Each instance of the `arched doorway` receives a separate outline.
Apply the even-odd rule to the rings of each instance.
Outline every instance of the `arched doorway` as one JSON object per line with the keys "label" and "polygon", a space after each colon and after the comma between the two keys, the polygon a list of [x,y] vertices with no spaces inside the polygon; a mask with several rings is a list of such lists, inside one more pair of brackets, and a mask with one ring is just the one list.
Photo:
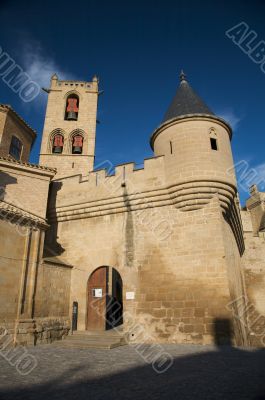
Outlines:
{"label": "arched doorway", "polygon": [[123,313],[123,308],[122,279],[118,271],[114,268],[106,266],[103,266],[96,269],[89,277],[87,287],[87,330],[106,330],[115,328],[123,323],[122,317]]}

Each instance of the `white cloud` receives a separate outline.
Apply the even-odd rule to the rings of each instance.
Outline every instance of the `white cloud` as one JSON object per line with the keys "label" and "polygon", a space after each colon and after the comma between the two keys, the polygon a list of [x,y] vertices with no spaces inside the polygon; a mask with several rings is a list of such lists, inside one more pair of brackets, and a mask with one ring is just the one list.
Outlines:
{"label": "white cloud", "polygon": [[222,118],[230,124],[233,130],[235,130],[238,128],[239,122],[240,122],[242,118],[236,115],[233,110],[229,109],[227,109],[216,113],[218,116]]}
{"label": "white cloud", "polygon": [[[40,44],[37,42],[28,42],[22,44],[22,50],[21,63],[25,72],[29,75],[31,79],[38,84],[41,88],[44,87],[48,88],[50,85],[50,80],[52,75],[56,73],[59,79],[66,80],[76,79],[74,75],[61,68],[50,56],[46,55]],[[40,95],[35,99],[40,100],[45,96]]]}

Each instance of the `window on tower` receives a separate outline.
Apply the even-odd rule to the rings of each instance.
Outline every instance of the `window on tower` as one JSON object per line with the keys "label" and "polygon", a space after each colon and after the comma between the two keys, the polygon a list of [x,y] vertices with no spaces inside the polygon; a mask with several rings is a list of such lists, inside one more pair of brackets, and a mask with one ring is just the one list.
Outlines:
{"label": "window on tower", "polygon": [[216,150],[217,152],[218,148],[217,143],[217,139],[215,138],[210,138],[211,148],[212,150]]}
{"label": "window on tower", "polygon": [[83,148],[83,136],[79,134],[77,134],[73,136],[72,141],[72,154],[82,154]]}
{"label": "window on tower", "polygon": [[22,143],[16,136],[12,136],[9,152],[9,154],[17,160],[19,160],[21,159],[22,147]]}
{"label": "window on tower", "polygon": [[79,105],[79,98],[76,94],[72,94],[67,97],[65,111],[65,115],[64,119],[70,121],[75,121],[78,119]]}
{"label": "window on tower", "polygon": [[56,154],[58,154],[62,153],[63,149],[64,142],[64,138],[61,134],[57,134],[53,137],[52,148],[52,152]]}

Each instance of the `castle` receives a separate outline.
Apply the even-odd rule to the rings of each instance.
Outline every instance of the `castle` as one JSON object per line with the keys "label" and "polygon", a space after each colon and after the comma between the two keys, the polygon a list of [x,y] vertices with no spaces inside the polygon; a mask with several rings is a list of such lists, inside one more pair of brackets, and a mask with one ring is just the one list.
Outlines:
{"label": "castle", "polygon": [[0,261],[1,281],[0,324],[15,343],[30,344],[47,343],[66,337],[70,331],[103,331],[117,328],[126,335],[128,341],[144,341],[150,343],[229,343],[244,346],[262,346],[265,335],[265,296],[264,291],[265,261],[264,224],[265,218],[264,193],[260,193],[255,185],[251,187],[251,195],[244,208],[240,207],[231,149],[232,129],[226,121],[216,116],[192,89],[182,72],[179,87],[163,120],[151,136],[150,144],[155,156],[144,160],[144,167],[137,169],[133,162],[113,167],[107,163],[94,167],[97,106],[99,91],[97,77],[90,82],[62,81],[54,74],[47,92],[48,98],[39,164],[35,165],[28,162],[31,147],[37,134],[10,106],[0,104],[0,180],[1,184],[0,219]]}

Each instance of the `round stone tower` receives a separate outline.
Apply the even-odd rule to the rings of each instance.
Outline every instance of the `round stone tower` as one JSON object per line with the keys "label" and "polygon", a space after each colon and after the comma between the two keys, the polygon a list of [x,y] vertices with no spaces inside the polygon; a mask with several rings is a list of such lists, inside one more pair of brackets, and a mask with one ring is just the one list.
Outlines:
{"label": "round stone tower", "polygon": [[[156,156],[162,156],[164,169],[164,191],[170,198],[170,217],[173,228],[173,234],[167,238],[167,249],[164,253],[160,242],[158,254],[162,254],[156,281],[158,289],[155,300],[160,300],[165,308],[173,308],[173,316],[170,310],[162,310],[160,315],[165,315],[163,324],[176,324],[176,336],[178,341],[201,340],[202,343],[209,343],[214,339],[214,343],[227,343],[248,344],[246,321],[233,317],[240,314],[237,298],[245,299],[244,284],[241,269],[241,257],[244,251],[244,240],[237,196],[237,188],[231,146],[232,130],[228,123],[214,114],[191,88],[183,71],[180,76],[180,84],[175,96],[160,126],[156,129],[151,138],[151,145]],[[168,273],[172,273],[168,287],[175,286],[172,295],[167,293],[166,299],[176,299],[181,301],[180,306],[189,308],[179,311],[174,309],[176,303],[163,302],[164,278]],[[162,323],[156,329],[161,329]],[[165,330],[165,335],[170,334]],[[154,273],[154,267],[150,270]]]}
{"label": "round stone tower", "polygon": [[226,208],[236,193],[236,185],[230,141],[232,136],[232,130],[228,123],[215,115],[192,89],[186,79],[185,73],[181,72],[180,77],[180,84],[175,96],[161,124],[153,133],[150,142],[156,156],[165,155],[165,173],[167,186],[171,187],[171,191],[176,207],[185,211],[197,209],[203,207],[215,193],[218,193],[222,206]]}

